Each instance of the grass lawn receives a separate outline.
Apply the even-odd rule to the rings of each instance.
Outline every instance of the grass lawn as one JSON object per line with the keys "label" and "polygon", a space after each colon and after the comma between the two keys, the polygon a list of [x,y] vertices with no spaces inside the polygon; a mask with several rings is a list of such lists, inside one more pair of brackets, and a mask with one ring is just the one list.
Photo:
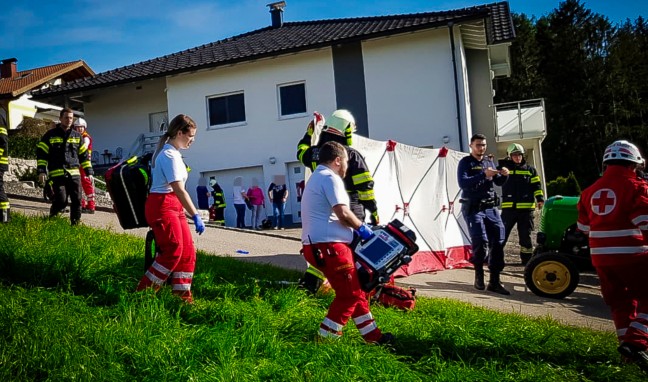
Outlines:
{"label": "grass lawn", "polygon": [[278,281],[298,281],[297,272],[199,253],[193,285],[195,304],[186,306],[166,288],[157,294],[133,291],[143,273],[143,239],[82,226],[70,227],[67,220],[14,215],[10,223],[0,226],[0,381],[66,380],[93,381],[461,381],[642,381],[646,376],[634,365],[623,363],[617,352],[614,334],[564,326],[553,321],[495,312],[451,300],[419,298],[415,311],[405,312],[374,306],[372,310],[380,327],[397,335],[393,349],[364,344],[351,321],[340,340],[318,341],[316,333],[332,296],[312,297],[295,287]]}

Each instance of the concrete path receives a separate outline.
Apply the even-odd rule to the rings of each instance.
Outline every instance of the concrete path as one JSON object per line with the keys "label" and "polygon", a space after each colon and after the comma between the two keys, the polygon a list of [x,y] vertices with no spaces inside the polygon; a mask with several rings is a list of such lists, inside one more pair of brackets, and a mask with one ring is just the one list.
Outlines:
{"label": "concrete path", "polygon": [[[574,293],[563,300],[557,300],[539,297],[528,291],[524,283],[521,266],[507,266],[502,277],[503,284],[512,292],[511,296],[502,296],[484,291],[477,291],[472,287],[473,275],[472,269],[457,269],[409,276],[396,280],[400,284],[417,288],[417,294],[421,296],[459,300],[478,306],[509,313],[515,313],[531,316],[552,318],[564,324],[590,328],[597,330],[614,331],[608,308],[602,301],[595,276],[585,277]],[[197,248],[207,253],[222,256],[230,256],[246,261],[271,264],[281,267],[303,271],[306,267],[306,261],[298,254],[301,247],[299,239],[301,229],[273,230],[257,231],[218,227],[208,225],[204,235],[193,234]],[[104,209],[92,215],[86,214],[82,215],[82,223],[94,227],[144,237],[148,229],[144,228],[124,231],[120,226],[115,214]],[[12,198],[11,203],[12,211],[27,214],[46,215],[50,205],[34,199],[22,199]],[[237,251],[249,252],[247,254],[237,253]]]}

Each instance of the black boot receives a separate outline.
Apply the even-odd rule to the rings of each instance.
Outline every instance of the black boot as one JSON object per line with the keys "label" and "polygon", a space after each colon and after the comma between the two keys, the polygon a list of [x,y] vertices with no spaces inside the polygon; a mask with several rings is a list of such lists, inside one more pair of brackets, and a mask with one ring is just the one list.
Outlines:
{"label": "black boot", "polygon": [[475,276],[474,285],[475,289],[480,290],[484,290],[485,288],[484,277],[484,273],[483,264],[479,264],[481,265],[475,265]]}
{"label": "black boot", "polygon": [[491,272],[490,275],[490,279],[487,287],[485,288],[489,291],[500,294],[505,295],[510,295],[510,292],[504,288],[502,284],[500,282],[500,277],[499,273]]}

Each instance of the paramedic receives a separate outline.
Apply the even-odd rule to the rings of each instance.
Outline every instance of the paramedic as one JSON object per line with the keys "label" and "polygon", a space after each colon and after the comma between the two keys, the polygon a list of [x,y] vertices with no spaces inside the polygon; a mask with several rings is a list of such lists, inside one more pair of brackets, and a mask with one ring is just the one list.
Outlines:
{"label": "paramedic", "polygon": [[349,196],[345,189],[343,180],[347,167],[348,154],[344,146],[336,142],[328,142],[320,147],[319,153],[320,163],[316,168],[306,185],[302,200],[302,234],[303,254],[308,263],[315,267],[325,275],[335,292],[335,297],[329,308],[328,313],[320,325],[319,336],[337,338],[342,336],[342,329],[351,317],[366,342],[382,344],[392,341],[394,336],[389,333],[382,334],[377,326],[369,309],[366,293],[362,290],[354,263],[352,251],[349,245],[353,239],[354,231],[364,240],[371,238],[374,234],[369,227],[355,216],[349,207]]}
{"label": "paramedic", "polygon": [[174,293],[189,303],[193,302],[191,287],[196,261],[196,252],[189,226],[185,217],[185,210],[192,217],[197,234],[203,234],[205,226],[185,187],[188,173],[179,150],[189,149],[194,140],[197,129],[194,121],[188,116],[179,113],[169,124],[167,130],[160,140],[152,160],[152,182],[150,192],[145,205],[145,217],[154,233],[160,252],[137,286],[137,291],[152,287],[158,289],[170,277]]}
{"label": "paramedic", "polygon": [[[481,134],[474,134],[470,140],[471,154],[461,159],[458,164],[458,182],[462,192],[462,212],[469,227],[472,246],[472,254],[469,260],[475,267],[475,276],[474,287],[479,290],[486,290],[505,295],[511,294],[500,284],[500,274],[504,267],[504,253],[503,248],[505,236],[505,229],[497,209],[498,197],[494,188],[494,184],[501,186],[506,181],[509,174],[508,168],[504,167],[498,170],[493,162],[485,156],[487,145],[485,136]],[[490,280],[486,288],[484,284],[484,264],[488,260]]]}
{"label": "paramedic", "polygon": [[[81,209],[83,213],[94,214],[96,209],[95,200],[95,191],[94,180],[86,174],[84,169],[80,167],[80,172],[81,186],[84,194],[86,195],[87,203],[85,199],[81,198]],[[93,142],[91,137],[87,131],[87,122],[82,118],[77,118],[76,122],[74,122],[74,129],[81,134],[82,142],[86,147],[88,152],[88,157],[92,159],[92,154]]]}
{"label": "paramedic", "polygon": [[[369,210],[371,224],[375,225],[379,223],[377,204],[374,195],[374,182],[364,158],[358,151],[351,147],[352,141],[352,136],[356,129],[355,119],[349,111],[342,109],[335,111],[322,127],[317,145],[311,147],[311,140],[318,127],[315,121],[310,121],[305,134],[298,144],[297,158],[305,167],[314,170],[319,163],[318,157],[320,148],[323,144],[329,141],[335,141],[345,146],[348,154],[348,170],[343,180],[350,200],[350,209],[360,221],[365,221],[365,210]],[[308,290],[315,293],[324,280],[322,274],[310,266],[302,278],[302,285]],[[317,121],[324,121],[322,115],[316,112],[315,117]]]}
{"label": "paramedic", "polygon": [[93,181],[93,170],[88,149],[83,143],[81,134],[75,130],[71,128],[74,120],[74,115],[72,109],[66,108],[60,111],[60,122],[45,133],[39,142],[36,149],[37,159],[37,169],[40,183],[44,185],[48,174],[53,192],[53,198],[49,216],[53,217],[64,211],[69,195],[71,201],[70,216],[71,224],[76,225],[81,219],[81,204],[80,169],[84,170],[92,183]]}
{"label": "paramedic", "polygon": [[603,157],[603,164],[607,167],[601,177],[592,185],[583,191],[579,200],[577,228],[589,236],[589,242],[592,263],[600,279],[601,293],[605,302],[610,308],[620,345],[618,349],[623,355],[635,361],[644,371],[648,372],[648,290],[645,279],[648,272],[648,184],[636,176],[635,169],[644,162],[641,154],[635,145],[624,140],[619,140],[606,147]]}
{"label": "paramedic", "polygon": [[4,174],[8,169],[8,132],[4,109],[0,108],[0,223],[7,223],[10,219],[10,204],[4,188]]}
{"label": "paramedic", "polygon": [[517,224],[520,248],[520,257],[522,264],[526,265],[533,253],[533,246],[531,238],[531,232],[534,228],[534,208],[542,209],[544,202],[544,195],[538,174],[534,167],[526,163],[524,148],[520,144],[514,143],[507,147],[507,158],[499,163],[509,169],[509,178],[502,187],[502,218],[505,228],[505,243],[507,242],[513,227]]}

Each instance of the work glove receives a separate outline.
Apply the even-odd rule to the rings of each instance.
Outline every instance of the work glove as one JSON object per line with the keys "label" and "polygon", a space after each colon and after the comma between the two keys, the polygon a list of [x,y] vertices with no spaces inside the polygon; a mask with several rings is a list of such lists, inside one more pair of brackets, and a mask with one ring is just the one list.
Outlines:
{"label": "work glove", "polygon": [[196,228],[196,231],[199,235],[203,233],[205,229],[205,227],[204,223],[201,218],[199,214],[195,214],[192,218]]}
{"label": "work glove", "polygon": [[375,211],[371,213],[370,217],[370,221],[372,225],[379,225],[380,223],[379,217],[377,211]]}
{"label": "work glove", "polygon": [[365,241],[371,239],[374,235],[373,231],[371,229],[366,223],[362,223],[362,225],[357,229],[355,231],[362,240]]}

